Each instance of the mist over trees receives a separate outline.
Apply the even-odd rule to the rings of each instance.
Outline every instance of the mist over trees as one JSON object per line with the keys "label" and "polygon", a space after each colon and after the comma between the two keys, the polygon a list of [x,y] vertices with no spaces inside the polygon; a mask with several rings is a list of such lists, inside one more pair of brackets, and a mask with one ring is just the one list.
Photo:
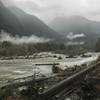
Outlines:
{"label": "mist over trees", "polygon": [[18,44],[14,44],[10,42],[6,41],[2,41],[4,42],[0,42],[0,57],[10,57],[25,56],[26,58],[29,57],[31,55],[35,54],[33,53],[46,52],[50,52],[67,54],[67,55],[72,56],[83,54],[88,51],[86,48],[79,46],[66,46],[65,44],[61,43],[52,42],[40,43],[28,43]]}
{"label": "mist over trees", "polygon": [[31,44],[33,43],[29,44],[11,44],[13,43],[6,41],[4,41],[0,43],[0,56],[21,56],[32,55],[34,53],[42,52],[46,52],[60,50],[64,50],[65,48],[64,44],[49,43],[41,43]]}

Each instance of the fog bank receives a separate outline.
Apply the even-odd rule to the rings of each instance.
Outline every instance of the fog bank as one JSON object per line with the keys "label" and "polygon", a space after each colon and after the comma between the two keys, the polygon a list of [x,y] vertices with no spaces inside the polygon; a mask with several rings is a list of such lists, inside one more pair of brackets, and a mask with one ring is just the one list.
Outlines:
{"label": "fog bank", "polygon": [[18,37],[20,36],[15,36],[15,37],[10,35],[9,33],[2,31],[1,30],[0,38],[0,42],[6,41],[10,42],[14,44],[20,44],[27,43],[25,44],[31,43],[35,43],[33,44],[38,43],[43,43],[51,41],[52,40],[47,38],[35,36],[35,35],[28,36]]}

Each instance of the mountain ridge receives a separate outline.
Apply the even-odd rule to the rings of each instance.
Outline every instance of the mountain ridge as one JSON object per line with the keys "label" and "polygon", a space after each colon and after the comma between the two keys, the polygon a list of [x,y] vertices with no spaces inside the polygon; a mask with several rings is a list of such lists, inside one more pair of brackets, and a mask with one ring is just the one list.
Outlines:
{"label": "mountain ridge", "polygon": [[12,35],[27,36],[35,35],[40,37],[55,38],[53,39],[58,38],[59,38],[59,35],[52,29],[48,27],[50,26],[48,26],[38,18],[36,16],[27,14],[27,13],[22,10],[18,8],[16,8],[14,9],[5,7],[2,3],[0,3],[1,7],[0,5],[0,23],[1,21],[0,26],[0,30],[3,30],[8,32]]}
{"label": "mountain ridge", "polygon": [[[53,19],[53,20],[49,25],[51,28],[58,32],[62,34],[65,34],[63,33],[62,32],[63,29],[63,32],[65,28],[65,31],[69,33],[70,32],[76,32],[74,31],[76,27],[77,30],[76,33],[80,33],[78,31],[80,27],[83,28],[87,29],[88,30],[87,28],[91,28],[92,30],[92,32],[96,32],[97,34],[97,31],[93,31],[93,28],[99,29],[99,30],[100,33],[100,28],[99,28],[100,24],[100,22],[92,21],[93,20],[88,20],[87,18],[80,16],[72,16],[68,18],[66,17],[60,17]],[[75,27],[74,28],[74,29],[71,28]]]}
{"label": "mountain ridge", "polygon": [[[91,48],[94,47],[95,47],[96,42],[100,36],[100,22],[92,21],[87,19],[87,18],[79,16],[72,16],[68,18],[66,17],[58,17],[53,20],[50,24],[49,26],[53,29],[60,34],[61,34],[66,38],[69,33],[71,32],[75,35],[84,33],[85,37],[82,38],[81,36],[81,38],[73,39],[73,41],[81,41],[81,40],[85,42],[85,43],[84,45]],[[67,41],[71,41],[68,39],[67,37]]]}

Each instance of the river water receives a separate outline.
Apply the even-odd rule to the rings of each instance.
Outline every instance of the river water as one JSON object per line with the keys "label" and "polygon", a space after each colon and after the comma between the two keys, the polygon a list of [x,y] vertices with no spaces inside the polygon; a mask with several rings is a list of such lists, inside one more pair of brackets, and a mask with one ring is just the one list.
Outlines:
{"label": "river water", "polygon": [[0,60],[0,84],[3,84],[3,82],[7,82],[6,81],[18,78],[29,76],[34,74],[34,70],[35,66],[37,69],[38,67],[38,72],[44,75],[51,75],[52,73],[52,66],[38,66],[36,67],[35,64],[40,64],[38,63],[42,64],[40,63],[44,64],[42,63],[53,63],[58,62],[60,63],[59,67],[63,69],[68,68],[66,67],[71,67],[75,65],[80,65],[84,63],[88,63],[94,60],[96,60],[99,54],[95,53],[94,54],[93,52],[92,57],[83,58],[79,57],[75,58],[65,58],[67,57],[63,55],[59,55],[62,56],[62,59],[59,59],[52,57],[37,58],[35,59],[21,59],[5,60]]}

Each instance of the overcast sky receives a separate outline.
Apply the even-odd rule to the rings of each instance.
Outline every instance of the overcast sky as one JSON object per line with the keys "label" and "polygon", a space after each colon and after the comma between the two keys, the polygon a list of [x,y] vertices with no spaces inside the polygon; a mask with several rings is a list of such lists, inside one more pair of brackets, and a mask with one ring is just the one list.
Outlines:
{"label": "overcast sky", "polygon": [[10,6],[15,6],[19,7],[29,13],[34,14],[43,20],[48,23],[49,22],[53,19],[58,16],[58,17],[61,16],[66,16],[68,17],[74,15],[79,15],[89,18],[87,19],[97,20],[95,21],[100,21],[100,0],[1,0],[6,3],[5,4],[5,5]]}

